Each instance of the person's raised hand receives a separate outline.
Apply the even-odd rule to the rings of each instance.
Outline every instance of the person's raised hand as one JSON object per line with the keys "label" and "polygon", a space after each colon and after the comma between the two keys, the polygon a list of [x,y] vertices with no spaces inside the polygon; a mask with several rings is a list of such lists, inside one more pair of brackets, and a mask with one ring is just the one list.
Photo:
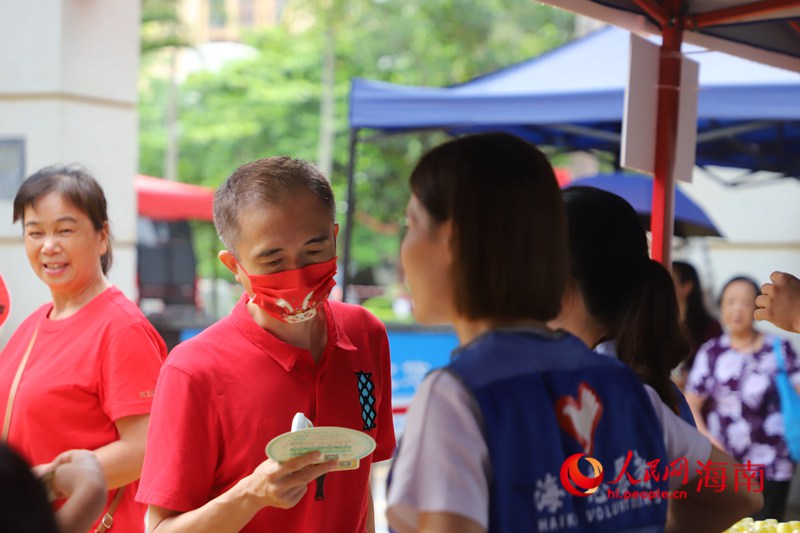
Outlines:
{"label": "person's raised hand", "polygon": [[[70,450],[59,455],[50,465],[53,469],[52,488],[55,498],[68,498],[78,491],[84,491],[106,494],[107,488],[103,470],[94,453],[88,450]],[[106,503],[104,495],[101,503]]]}
{"label": "person's raised hand", "polygon": [[40,476],[47,488],[49,499],[67,499],[56,513],[56,519],[61,533],[85,533],[101,515],[108,498],[106,479],[102,468],[94,453],[88,450],[75,450],[64,451],[50,463],[39,465],[34,468],[35,473]]}
{"label": "person's raised hand", "polygon": [[761,288],[762,294],[756,298],[757,309],[754,314],[755,320],[766,320],[778,327],[787,331],[800,333],[800,279],[787,273],[775,271],[770,276],[772,283],[765,283]]}
{"label": "person's raised hand", "polygon": [[49,474],[54,470],[54,466],[50,463],[41,463],[43,464],[36,465],[31,468],[32,473],[38,478],[42,478]]}
{"label": "person's raised hand", "polygon": [[321,456],[319,452],[310,452],[310,453],[279,463],[270,458],[258,466],[248,478],[247,490],[265,506],[287,509],[296,505],[307,491],[307,486],[311,481],[328,472],[335,466],[336,461],[320,462]]}

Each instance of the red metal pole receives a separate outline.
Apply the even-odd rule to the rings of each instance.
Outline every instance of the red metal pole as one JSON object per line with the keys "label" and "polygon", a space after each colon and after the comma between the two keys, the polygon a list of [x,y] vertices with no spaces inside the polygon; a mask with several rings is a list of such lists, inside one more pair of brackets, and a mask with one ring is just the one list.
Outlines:
{"label": "red metal pole", "polygon": [[680,0],[666,2],[665,8],[674,16],[662,29],[663,39],[660,55],[659,82],[657,112],[654,186],[653,190],[651,224],[652,238],[652,258],[671,269],[671,248],[674,223],[674,209],[675,187],[673,173],[676,153],[679,106],[679,90],[681,79],[681,54],[682,30],[679,20]]}
{"label": "red metal pole", "polygon": [[663,28],[669,23],[670,15],[661,5],[654,0],[634,0],[635,3],[646,13],[657,22],[659,26]]}

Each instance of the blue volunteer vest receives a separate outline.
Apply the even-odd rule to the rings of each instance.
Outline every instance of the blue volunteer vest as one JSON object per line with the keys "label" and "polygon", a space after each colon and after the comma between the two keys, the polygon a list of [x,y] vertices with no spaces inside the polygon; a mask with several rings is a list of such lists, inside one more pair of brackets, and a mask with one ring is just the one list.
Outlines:
{"label": "blue volunteer vest", "polygon": [[[462,382],[475,399],[491,462],[489,528],[491,533],[619,531],[642,532],[662,531],[666,518],[667,501],[659,496],[669,485],[664,475],[644,481],[648,462],[659,460],[656,470],[663,474],[667,463],[660,422],[641,383],[631,370],[615,359],[598,356],[575,337],[564,333],[550,335],[534,330],[501,330],[488,333],[456,353],[453,361],[446,369]],[[573,496],[566,490],[561,478],[562,465],[568,457],[586,452],[603,466],[603,481],[596,492],[588,496]],[[587,460],[581,459],[577,464],[584,475],[597,478]],[[614,483],[629,455],[628,465],[619,482]]]}
{"label": "blue volunteer vest", "polygon": [[[683,393],[678,386],[672,383],[672,386],[678,400],[678,415],[687,423],[696,428],[696,424],[690,407]],[[599,354],[605,355],[617,358],[616,342],[613,339],[602,343],[595,347],[595,351]]]}

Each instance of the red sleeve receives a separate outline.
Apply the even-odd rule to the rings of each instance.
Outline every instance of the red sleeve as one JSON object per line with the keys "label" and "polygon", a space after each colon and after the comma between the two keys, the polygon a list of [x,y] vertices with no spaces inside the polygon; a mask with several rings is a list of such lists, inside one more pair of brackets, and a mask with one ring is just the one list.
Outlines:
{"label": "red sleeve", "polygon": [[218,427],[216,414],[209,400],[210,390],[200,382],[180,369],[167,364],[163,369],[158,382],[150,420],[145,458],[136,500],[146,504],[154,505],[181,512],[189,511],[200,507],[208,502],[219,456],[218,435],[214,428]]}
{"label": "red sleeve", "polygon": [[376,439],[376,449],[373,456],[373,463],[389,459],[393,456],[396,445],[392,409],[392,396],[391,365],[388,338],[384,327],[381,323],[379,350],[379,362],[381,386],[380,388],[382,396],[379,403],[378,424]]}
{"label": "red sleeve", "polygon": [[117,420],[124,417],[149,413],[158,376],[166,351],[165,345],[156,332],[141,323],[134,323],[117,333],[105,347],[101,365],[100,399],[103,409],[111,420]]}

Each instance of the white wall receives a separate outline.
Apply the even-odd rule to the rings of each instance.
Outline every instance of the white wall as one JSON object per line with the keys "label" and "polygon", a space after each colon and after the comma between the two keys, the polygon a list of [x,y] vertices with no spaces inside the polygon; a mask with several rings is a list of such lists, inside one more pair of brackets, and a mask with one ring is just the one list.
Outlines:
{"label": "white wall", "polygon": [[[132,181],[137,169],[137,116],[136,111],[140,7],[139,2],[110,2],[102,0],[27,0],[23,2],[3,2],[0,6],[0,119],[0,138],[23,138],[26,144],[25,163],[27,176],[48,164],[78,162],[89,167],[103,186],[108,200],[114,243],[114,265],[110,277],[129,297],[135,297],[135,197]],[[11,225],[12,201],[0,199],[0,268],[9,286],[12,299],[12,313],[0,336],[0,347],[4,344],[17,325],[35,308],[49,299],[47,288],[33,274],[23,251],[20,225]]]}
{"label": "white wall", "polygon": [[[768,282],[771,271],[782,270],[800,276],[800,185],[800,181],[793,179],[783,179],[755,185],[763,176],[750,176],[746,187],[729,187],[721,184],[701,171],[696,171],[692,185],[681,183],[680,187],[703,207],[720,229],[726,239],[694,239],[675,248],[674,259],[687,259],[696,267],[708,295],[709,309],[717,314],[716,303],[723,285],[735,275],[749,275],[759,283]],[[717,169],[716,173],[728,181],[741,173]],[[794,346],[800,351],[800,336],[780,332],[792,341]],[[757,323],[760,330],[777,332],[781,331],[769,324]]]}

